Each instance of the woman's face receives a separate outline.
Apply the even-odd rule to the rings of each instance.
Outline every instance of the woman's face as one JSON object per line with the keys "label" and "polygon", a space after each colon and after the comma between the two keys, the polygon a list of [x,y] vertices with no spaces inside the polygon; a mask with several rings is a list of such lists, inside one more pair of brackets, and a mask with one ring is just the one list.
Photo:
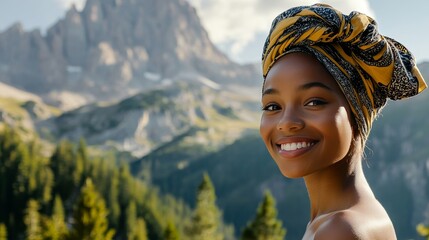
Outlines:
{"label": "woman's face", "polygon": [[260,125],[260,133],[270,153],[284,176],[293,178],[306,176],[324,169],[345,158],[350,148],[353,136],[348,103],[336,82],[323,66],[314,58],[304,53],[291,53],[278,60],[273,66],[267,75],[263,90],[262,99],[263,112]]}

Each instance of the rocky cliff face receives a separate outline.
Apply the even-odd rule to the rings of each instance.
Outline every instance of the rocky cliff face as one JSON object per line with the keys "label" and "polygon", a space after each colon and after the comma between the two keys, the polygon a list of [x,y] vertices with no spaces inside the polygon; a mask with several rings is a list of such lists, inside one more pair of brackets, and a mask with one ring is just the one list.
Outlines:
{"label": "rocky cliff face", "polygon": [[31,32],[25,32],[20,24],[15,24],[4,32],[0,34],[0,80],[14,86],[23,89],[27,89],[37,93],[42,91],[48,86],[54,87],[62,82],[59,81],[63,76],[62,72],[65,64],[58,59],[52,56],[49,45],[39,31],[35,30]]}
{"label": "rocky cliff face", "polygon": [[25,32],[20,25],[14,25],[0,35],[0,80],[16,87],[43,95],[44,99],[59,106],[57,92],[68,91],[82,96],[88,101],[118,99],[158,85],[157,80],[167,79],[185,72],[197,73],[220,83],[243,82],[250,84],[255,83],[259,75],[252,66],[241,66],[232,62],[212,44],[201,24],[194,8],[186,0],[167,0],[163,1],[151,0],[138,1],[134,0],[88,0],[84,8],[81,12],[72,7],[61,20],[48,29],[46,36],[42,36],[39,31]]}
{"label": "rocky cliff face", "polygon": [[[129,152],[136,156],[142,156],[159,147],[186,135],[189,139],[188,143],[192,145],[202,145],[206,147],[218,148],[239,138],[246,129],[254,129],[257,125],[256,102],[254,98],[238,97],[228,89],[222,88],[206,79],[194,78],[150,91],[143,92],[115,103],[106,105],[100,104],[87,105],[71,111],[66,112],[59,116],[39,121],[37,127],[41,136],[47,138],[61,139],[65,138],[76,142],[83,137],[91,145],[97,145],[102,148],[112,148]],[[49,129],[49,136],[44,135],[43,129]],[[228,126],[235,124],[235,127]]]}

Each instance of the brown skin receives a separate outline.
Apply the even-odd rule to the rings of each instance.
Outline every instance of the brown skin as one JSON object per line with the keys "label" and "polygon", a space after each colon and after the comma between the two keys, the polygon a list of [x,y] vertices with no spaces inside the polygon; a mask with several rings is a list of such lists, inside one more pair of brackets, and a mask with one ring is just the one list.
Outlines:
{"label": "brown skin", "polygon": [[374,196],[366,180],[361,166],[362,154],[362,144],[358,133],[355,129],[349,105],[337,83],[321,64],[314,57],[301,53],[291,53],[278,60],[271,69],[266,78],[262,99],[263,112],[261,120],[260,133],[266,145],[268,150],[284,176],[292,178],[304,177],[311,204],[311,217],[304,235],[303,239],[330,240],[366,239],[371,240],[385,239],[387,240],[396,239],[394,228],[385,210]]}

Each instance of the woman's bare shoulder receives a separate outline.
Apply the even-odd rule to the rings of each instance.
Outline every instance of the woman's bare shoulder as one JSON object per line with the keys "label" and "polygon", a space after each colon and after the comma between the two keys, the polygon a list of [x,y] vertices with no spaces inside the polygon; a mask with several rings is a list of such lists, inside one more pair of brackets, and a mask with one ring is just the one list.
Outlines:
{"label": "woman's bare shoulder", "polygon": [[396,238],[393,226],[388,216],[368,215],[359,211],[349,210],[342,211],[339,211],[329,216],[318,228],[314,236],[314,240],[386,240],[396,240]]}
{"label": "woman's bare shoulder", "polygon": [[361,239],[357,230],[352,221],[350,221],[351,216],[347,216],[351,214],[347,211],[341,211],[333,214],[328,217],[318,228],[314,236],[314,240],[349,240]]}

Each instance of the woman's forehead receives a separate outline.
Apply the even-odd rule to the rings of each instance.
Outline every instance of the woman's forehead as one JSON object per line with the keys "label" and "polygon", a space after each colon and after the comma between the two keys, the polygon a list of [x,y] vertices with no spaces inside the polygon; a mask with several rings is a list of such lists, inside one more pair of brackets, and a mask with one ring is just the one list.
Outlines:
{"label": "woman's forehead", "polygon": [[268,73],[264,85],[264,90],[268,87],[273,87],[278,84],[287,81],[288,83],[292,83],[300,85],[306,84],[310,82],[319,82],[333,89],[340,91],[338,84],[332,76],[318,60],[314,57],[304,53],[290,53],[278,59]]}

